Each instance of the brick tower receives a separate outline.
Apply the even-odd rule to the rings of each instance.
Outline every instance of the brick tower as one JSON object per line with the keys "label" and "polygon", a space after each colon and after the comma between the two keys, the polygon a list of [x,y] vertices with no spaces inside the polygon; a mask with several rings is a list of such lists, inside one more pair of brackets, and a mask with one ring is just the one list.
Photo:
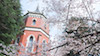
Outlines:
{"label": "brick tower", "polygon": [[44,42],[48,43],[49,39],[49,25],[47,24],[46,23],[47,18],[43,15],[44,14],[39,13],[38,7],[35,12],[30,12],[26,13],[25,17],[24,15],[25,28],[23,30],[23,34],[19,37],[17,37],[17,41],[18,43],[22,43],[25,47],[28,47],[23,50],[31,53],[37,52],[39,47],[39,45],[35,46],[34,45],[33,43],[35,42],[40,44]]}

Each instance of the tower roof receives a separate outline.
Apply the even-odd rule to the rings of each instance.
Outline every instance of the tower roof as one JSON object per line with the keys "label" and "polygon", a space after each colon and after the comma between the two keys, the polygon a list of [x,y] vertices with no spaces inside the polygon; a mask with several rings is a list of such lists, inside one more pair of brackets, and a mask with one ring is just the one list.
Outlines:
{"label": "tower roof", "polygon": [[23,16],[27,16],[29,14],[36,14],[41,15],[47,19],[44,14],[37,12],[39,13],[35,12],[31,12],[29,11]]}
{"label": "tower roof", "polygon": [[41,15],[45,17],[47,19],[44,15],[43,13],[40,13],[39,6],[39,4],[37,7],[33,12],[29,11],[23,16],[25,16],[29,14],[36,14]]}
{"label": "tower roof", "polygon": [[35,11],[35,13],[40,13],[39,8],[39,7],[38,5]]}

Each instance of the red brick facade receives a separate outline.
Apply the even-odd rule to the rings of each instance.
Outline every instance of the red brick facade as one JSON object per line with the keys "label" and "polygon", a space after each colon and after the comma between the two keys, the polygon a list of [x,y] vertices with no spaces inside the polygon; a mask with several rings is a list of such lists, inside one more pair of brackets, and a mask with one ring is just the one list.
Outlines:
{"label": "red brick facade", "polygon": [[[23,35],[21,35],[19,43],[22,43],[25,47],[28,47],[30,44],[29,43],[33,43],[36,42],[36,43],[42,44],[43,40],[45,40],[48,43],[49,40],[49,25],[46,23],[47,18],[43,14],[40,14],[40,13],[33,13],[33,12],[29,12],[25,15],[24,21],[25,21],[25,28],[23,29]],[[31,49],[25,49],[26,52],[28,50],[30,51],[31,50],[32,52],[36,52],[37,51],[37,47],[34,47],[34,45],[33,44]],[[39,46],[39,45],[38,45]],[[32,50],[31,49],[32,49]]]}

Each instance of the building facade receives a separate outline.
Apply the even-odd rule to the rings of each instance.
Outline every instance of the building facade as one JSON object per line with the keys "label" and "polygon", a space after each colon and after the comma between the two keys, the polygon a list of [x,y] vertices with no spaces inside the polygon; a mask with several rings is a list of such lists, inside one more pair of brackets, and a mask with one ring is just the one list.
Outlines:
{"label": "building facade", "polygon": [[[29,53],[32,53],[32,55],[37,55],[38,52],[39,54],[39,48],[41,48],[42,43],[48,43],[49,39],[49,24],[46,23],[47,18],[42,14],[37,12],[29,12],[24,16],[25,28],[23,30],[23,34],[21,36],[17,37],[17,43],[19,43],[20,45],[20,43],[25,47],[27,47],[22,50],[25,51]],[[20,55],[22,52],[19,51]],[[43,49],[43,46],[42,47]]]}

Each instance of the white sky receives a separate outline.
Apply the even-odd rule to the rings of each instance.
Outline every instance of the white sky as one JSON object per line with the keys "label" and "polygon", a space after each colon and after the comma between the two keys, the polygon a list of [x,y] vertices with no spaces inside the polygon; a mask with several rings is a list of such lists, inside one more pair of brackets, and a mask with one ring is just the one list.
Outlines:
{"label": "white sky", "polygon": [[23,14],[27,13],[28,9],[30,11],[34,11],[37,6],[37,2],[32,2],[34,1],[29,2],[29,0],[20,0],[21,6],[22,8],[22,12]]}
{"label": "white sky", "polygon": [[31,12],[35,11],[35,10],[37,7],[38,5],[39,7],[40,12],[42,9],[42,7],[46,6],[41,2],[43,0],[20,0],[21,5],[22,9],[22,13],[24,14],[28,12],[26,11],[33,11]]}

